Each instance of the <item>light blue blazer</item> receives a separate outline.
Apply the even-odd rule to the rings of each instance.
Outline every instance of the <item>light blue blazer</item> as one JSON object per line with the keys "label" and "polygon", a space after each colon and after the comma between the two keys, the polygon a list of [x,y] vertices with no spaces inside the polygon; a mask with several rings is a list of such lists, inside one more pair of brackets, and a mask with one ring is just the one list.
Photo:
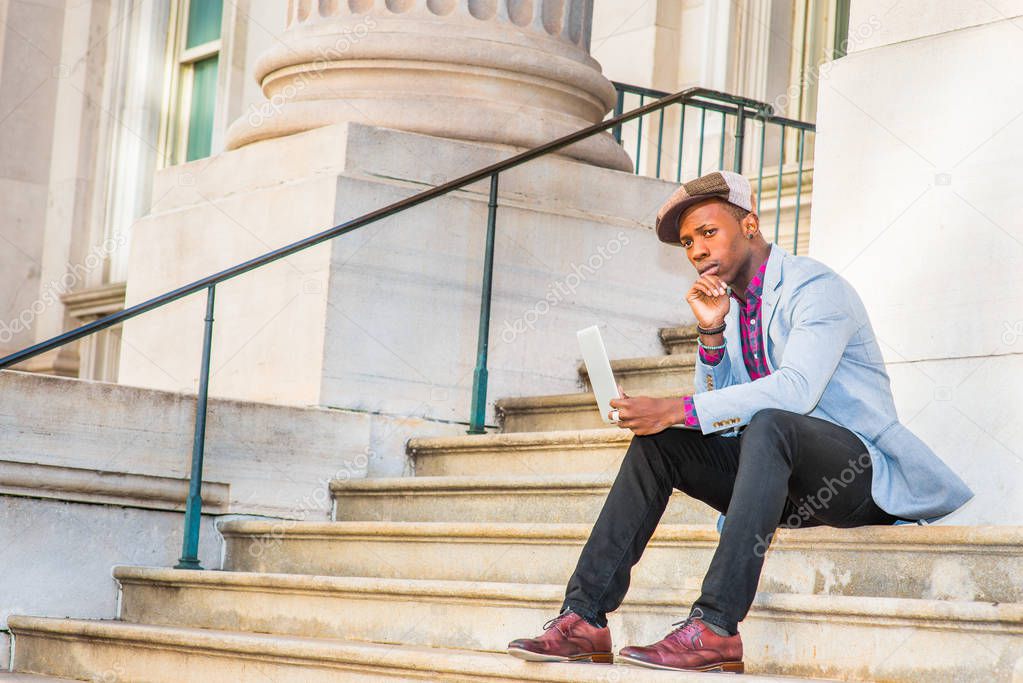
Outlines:
{"label": "light blue blazer", "polygon": [[765,275],[759,324],[768,332],[764,338],[766,361],[772,373],[752,382],[742,357],[739,310],[733,299],[726,320],[726,355],[713,367],[696,360],[694,404],[703,434],[719,433],[732,437],[761,409],[773,407],[821,418],[850,429],[865,443],[872,462],[872,496],[879,507],[894,515],[930,523],[962,506],[974,496],[973,491],[921,440],[898,420],[883,358],[861,299],[850,283],[826,265],[808,256],[795,256],[772,243]]}

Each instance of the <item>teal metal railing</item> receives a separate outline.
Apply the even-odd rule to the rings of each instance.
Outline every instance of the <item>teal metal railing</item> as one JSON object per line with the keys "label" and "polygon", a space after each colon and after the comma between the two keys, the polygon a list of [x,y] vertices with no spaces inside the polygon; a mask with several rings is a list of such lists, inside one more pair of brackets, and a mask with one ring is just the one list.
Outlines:
{"label": "teal metal railing", "polygon": [[[498,202],[498,180],[501,173],[612,128],[620,141],[622,125],[676,105],[732,113],[741,118],[753,115],[771,118],[770,105],[702,88],[693,88],[662,97],[628,112],[619,112],[611,118],[421,192],[267,253],[208,276],[9,355],[0,359],[0,369],[4,369],[154,310],[184,297],[202,292],[206,293],[203,342],[197,397],[189,491],[186,503],[182,554],[176,568],[199,569],[198,550],[201,509],[201,489],[216,287],[221,283],[299,252],[483,180],[490,180],[478,338],[468,433],[483,433],[487,390],[487,362],[489,339],[491,292]],[[741,169],[742,135],[736,139],[735,164]],[[725,152],[719,151],[719,163]],[[681,154],[678,161],[681,170]]]}
{"label": "teal metal railing", "polygon": [[[767,176],[774,186],[774,243],[781,239],[783,209],[789,209],[790,201],[783,207],[782,200],[788,178],[794,177],[793,216],[791,226],[791,254],[799,251],[800,212],[803,199],[804,161],[808,135],[815,135],[815,124],[774,115],[769,105],[742,98],[725,101],[712,97],[694,96],[678,103],[677,109],[660,108],[655,126],[645,126],[642,118],[634,121],[632,126],[614,125],[613,132],[615,139],[633,154],[635,173],[682,182],[713,170],[729,170],[742,173],[752,164],[756,170],[757,214],[761,213],[761,200],[764,188],[765,152],[768,148],[768,137],[777,139],[770,154],[777,157],[777,174]],[[663,100],[668,93],[614,81],[617,94],[616,104],[611,114],[612,119],[620,115],[628,104],[643,107],[646,102]],[[715,147],[704,153],[711,135],[717,138]],[[746,143],[748,136],[760,141],[751,149]],[[666,118],[674,114],[676,122],[669,121],[666,132]],[[725,166],[726,158],[730,159],[730,169]],[[692,156],[686,158],[687,149]]]}

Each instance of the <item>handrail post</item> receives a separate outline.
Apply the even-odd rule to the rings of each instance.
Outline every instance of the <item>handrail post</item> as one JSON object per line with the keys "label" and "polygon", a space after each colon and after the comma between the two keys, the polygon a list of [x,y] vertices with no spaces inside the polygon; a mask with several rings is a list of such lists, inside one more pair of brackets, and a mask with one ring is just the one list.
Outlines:
{"label": "handrail post", "polygon": [[189,490],[186,505],[182,555],[175,569],[202,569],[198,559],[198,550],[201,515],[201,490],[209,376],[213,323],[215,285],[210,285],[208,290],[201,365],[195,417],[195,424]]}
{"label": "handrail post", "polygon": [[484,434],[488,374],[487,361],[489,337],[494,247],[496,227],[496,215],[498,203],[498,173],[493,173],[490,179],[490,190],[488,206],[488,217],[482,288],[476,364],[474,374],[469,434]]}
{"label": "handrail post", "polygon": [[805,130],[800,128],[800,134],[798,148],[798,163],[796,196],[794,226],[794,240],[792,254],[796,256],[798,248],[799,223],[801,196],[803,168]]}
{"label": "handrail post", "polygon": [[[617,91],[616,103],[613,112],[613,118],[620,116],[624,110],[624,99],[625,93],[623,89],[618,88]],[[622,144],[622,127],[620,123],[612,127],[612,134],[617,143],[620,145]]]}
{"label": "handrail post", "polygon": [[741,105],[737,107],[736,127],[734,149],[733,171],[740,174],[742,173],[744,145],[745,107]]}

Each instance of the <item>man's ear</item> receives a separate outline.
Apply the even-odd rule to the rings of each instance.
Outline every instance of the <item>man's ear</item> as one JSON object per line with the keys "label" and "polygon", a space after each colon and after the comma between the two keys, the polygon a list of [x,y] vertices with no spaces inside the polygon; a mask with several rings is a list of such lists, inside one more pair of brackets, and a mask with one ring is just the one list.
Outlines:
{"label": "man's ear", "polygon": [[755,232],[755,230],[759,228],[759,216],[755,212],[751,212],[743,219],[742,226],[744,231],[748,228],[753,228]]}

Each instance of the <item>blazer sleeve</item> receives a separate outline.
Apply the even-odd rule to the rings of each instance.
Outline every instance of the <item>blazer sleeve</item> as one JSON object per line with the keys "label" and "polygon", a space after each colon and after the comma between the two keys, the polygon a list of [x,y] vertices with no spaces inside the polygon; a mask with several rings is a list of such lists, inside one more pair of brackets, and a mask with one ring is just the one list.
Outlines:
{"label": "blazer sleeve", "polygon": [[[856,318],[846,290],[838,279],[833,276],[818,278],[803,284],[793,293],[791,330],[788,335],[780,365],[773,373],[750,382],[718,386],[718,375],[714,376],[715,389],[702,392],[699,381],[693,399],[702,432],[707,434],[726,429],[736,429],[749,423],[755,413],[764,408],[778,408],[806,415],[814,409],[835,371],[847,345],[865,322]],[[698,378],[701,364],[697,362]]]}
{"label": "blazer sleeve", "polygon": [[703,362],[702,355],[698,350],[696,355],[694,385],[694,393],[707,392],[736,384],[737,380],[732,371],[731,360],[726,348],[720,360],[712,366]]}

